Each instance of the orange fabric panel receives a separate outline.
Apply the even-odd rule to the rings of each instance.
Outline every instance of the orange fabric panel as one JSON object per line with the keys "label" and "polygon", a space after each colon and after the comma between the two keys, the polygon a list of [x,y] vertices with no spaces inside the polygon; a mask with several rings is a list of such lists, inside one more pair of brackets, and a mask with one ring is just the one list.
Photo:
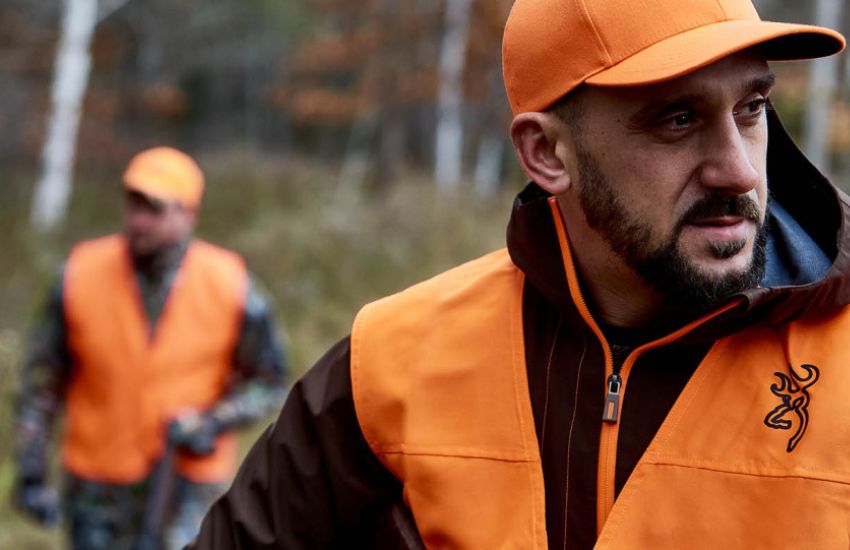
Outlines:
{"label": "orange fabric panel", "polygon": [[[69,347],[74,355],[74,370],[68,390],[68,422],[63,448],[65,466],[82,477],[122,483],[136,482],[148,474],[163,448],[166,422],[184,408],[204,409],[214,403],[228,383],[247,290],[247,272],[238,255],[196,240],[190,244],[152,338],[124,239],[117,235],[82,243],[71,252],[65,272],[64,295]],[[179,457],[178,468],[182,474],[197,481],[220,481],[231,475],[235,462],[235,443],[230,436],[223,436],[215,454],[202,458]]]}
{"label": "orange fabric panel", "polygon": [[670,465],[638,466],[621,494],[595,548],[599,550],[640,550],[652,548],[721,548],[730,550],[762,548],[844,550],[848,545],[848,503],[850,499],[850,486],[811,478],[754,476],[700,468],[690,468]]}
{"label": "orange fabric panel", "polygon": [[499,548],[534,549],[547,549],[545,534],[545,512],[542,500],[543,488],[541,475],[538,487],[531,463],[525,461],[492,459],[460,455],[437,455],[409,452],[402,455],[385,454],[381,456],[392,469],[396,459],[403,461],[404,481],[404,499],[412,511],[423,541],[427,548],[466,549]]}
{"label": "orange fabric panel", "polygon": [[[815,322],[799,320],[782,331],[771,328],[752,329],[720,341],[715,345],[678,400],[647,452],[650,462],[664,461],[689,466],[717,468],[749,475],[815,476],[850,484],[850,410],[847,406],[847,397],[850,393],[850,352],[846,345],[850,327],[850,308],[844,308],[833,317]],[[790,429],[771,429],[765,425],[765,417],[783,401],[770,388],[781,380],[775,373],[790,375],[790,368],[803,375],[803,364],[816,365],[819,379],[806,390],[810,398],[805,408],[809,421],[796,447],[789,452],[788,443],[795,432],[798,423],[795,413],[786,417],[795,425]]]}
{"label": "orange fabric panel", "polygon": [[352,382],[356,413],[366,438],[374,452],[404,484],[404,494],[424,541],[430,547],[473,548],[546,548],[543,478],[525,372],[521,309],[523,277],[503,250],[455,269],[404,292],[365,307],[357,316],[352,334]]}
{"label": "orange fabric panel", "polygon": [[[598,548],[687,547],[689,539],[699,541],[699,547],[765,548],[846,548],[850,517],[850,414],[846,403],[850,390],[850,352],[845,345],[850,328],[850,308],[844,308],[828,318],[799,320],[781,329],[771,327],[748,330],[716,343],[676,403],[614,505],[599,542]],[[767,418],[784,402],[777,394],[790,393],[792,402],[803,399],[799,415],[792,411],[781,418],[790,422],[786,430],[768,427]],[[809,380],[783,392],[780,374],[792,379],[792,371],[802,380],[808,377],[804,364],[818,372]],[[646,514],[648,509],[653,510],[651,522]]]}

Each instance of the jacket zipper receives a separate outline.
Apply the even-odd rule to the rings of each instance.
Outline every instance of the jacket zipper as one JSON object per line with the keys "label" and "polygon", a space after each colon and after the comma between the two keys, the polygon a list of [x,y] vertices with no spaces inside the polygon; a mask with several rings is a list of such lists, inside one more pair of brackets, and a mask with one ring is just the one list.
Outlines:
{"label": "jacket zipper", "polygon": [[740,305],[745,299],[734,300],[708,314],[661,338],[638,347],[631,352],[620,365],[615,365],[611,348],[601,330],[590,313],[578,282],[563,219],[555,197],[549,197],[548,200],[560,246],[569,290],[580,314],[597,338],[604,351],[606,380],[605,397],[599,447],[597,477],[597,535],[599,535],[614,505],[616,460],[622,400],[631,368],[642,353],[667,344],[680,338],[706,322]]}
{"label": "jacket zipper", "polygon": [[[549,197],[548,201],[557,233],[570,294],[576,304],[580,314],[596,337],[602,347],[604,355],[606,377],[610,378],[614,375],[620,376],[619,370],[615,374],[614,369],[613,353],[602,332],[590,313],[578,282],[563,219],[555,197]],[[611,492],[611,503],[606,497],[609,492],[604,481],[608,479],[609,461],[611,470],[615,467],[616,455],[616,438],[611,452],[611,433],[616,434],[619,425],[616,421],[619,415],[620,396],[624,388],[623,382],[620,378],[620,384],[616,389],[618,393],[612,396],[612,401],[616,406],[614,421],[602,423],[602,431],[600,439],[599,455],[597,475],[597,536],[601,531],[602,527],[613,504],[613,489]],[[606,386],[606,403],[608,389]]]}
{"label": "jacket zipper", "polygon": [[641,352],[647,346],[642,346],[632,351],[620,364],[613,365],[606,379],[606,390],[601,429],[598,467],[597,474],[597,535],[600,534],[614,503],[616,466],[622,399],[625,393],[627,380],[631,369]]}
{"label": "jacket zipper", "polygon": [[[630,368],[634,361],[636,349],[621,363],[616,365],[612,363],[606,379],[605,398],[602,418],[597,476],[597,535],[599,535],[614,503],[614,489],[619,429],[620,410]],[[603,340],[603,347],[608,348],[608,344]]]}

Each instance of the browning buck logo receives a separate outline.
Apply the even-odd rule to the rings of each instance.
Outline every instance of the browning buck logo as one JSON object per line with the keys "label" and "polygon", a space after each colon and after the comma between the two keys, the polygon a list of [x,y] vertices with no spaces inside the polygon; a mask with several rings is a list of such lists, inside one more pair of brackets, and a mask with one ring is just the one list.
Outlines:
{"label": "browning buck logo", "polygon": [[803,364],[800,368],[805,371],[807,375],[802,376],[789,364],[790,378],[787,374],[780,372],[773,373],[778,377],[780,383],[771,385],[770,389],[773,394],[781,399],[781,403],[766,415],[763,423],[772,429],[790,430],[795,423],[793,418],[796,417],[796,429],[787,444],[787,453],[793,451],[805,433],[809,422],[808,406],[810,402],[810,396],[807,390],[819,380],[819,370],[815,365]]}

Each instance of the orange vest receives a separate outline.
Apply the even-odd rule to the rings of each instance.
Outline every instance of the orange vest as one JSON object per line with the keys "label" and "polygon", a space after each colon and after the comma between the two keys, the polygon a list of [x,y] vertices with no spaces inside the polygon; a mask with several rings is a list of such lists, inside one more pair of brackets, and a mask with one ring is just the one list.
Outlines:
{"label": "orange vest", "polygon": [[[601,423],[598,499],[598,548],[846,548],[850,526],[850,394],[850,307],[824,318],[799,320],[782,327],[756,327],[717,341],[689,382],[615,502],[613,485],[618,424]],[[501,250],[365,307],[357,316],[352,335],[351,373],[356,414],[372,451],[403,484],[403,493],[426,545],[433,548],[547,548],[542,471],[526,375],[522,315],[523,275]],[[572,294],[595,331],[599,330],[577,297],[578,286],[559,214],[555,214]],[[629,370],[639,355],[692,329],[699,321],[668,337],[636,349],[623,366],[624,392]],[[602,339],[611,372],[610,350]]]}
{"label": "orange vest", "polygon": [[[190,243],[152,335],[124,239],[116,235],[81,243],[72,250],[65,269],[63,293],[68,342],[75,363],[67,392],[67,424],[63,447],[63,462],[69,471],[83,478],[116,483],[134,483],[147,476],[163,449],[166,423],[183,409],[204,410],[221,397],[231,374],[233,355],[239,333],[247,287],[247,272],[238,255],[198,240]],[[181,474],[198,482],[219,482],[231,475],[236,461],[236,445],[232,435],[220,435],[215,453],[205,457],[179,456],[177,467]]]}

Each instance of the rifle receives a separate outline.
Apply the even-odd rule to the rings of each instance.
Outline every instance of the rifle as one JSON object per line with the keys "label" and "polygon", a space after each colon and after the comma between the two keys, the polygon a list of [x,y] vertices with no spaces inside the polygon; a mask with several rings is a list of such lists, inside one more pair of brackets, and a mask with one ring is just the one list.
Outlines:
{"label": "rifle", "polygon": [[170,504],[176,481],[176,475],[174,466],[176,458],[176,445],[171,438],[167,436],[164,451],[151,476],[148,494],[146,499],[141,533],[137,550],[161,550],[164,546],[162,537]]}

